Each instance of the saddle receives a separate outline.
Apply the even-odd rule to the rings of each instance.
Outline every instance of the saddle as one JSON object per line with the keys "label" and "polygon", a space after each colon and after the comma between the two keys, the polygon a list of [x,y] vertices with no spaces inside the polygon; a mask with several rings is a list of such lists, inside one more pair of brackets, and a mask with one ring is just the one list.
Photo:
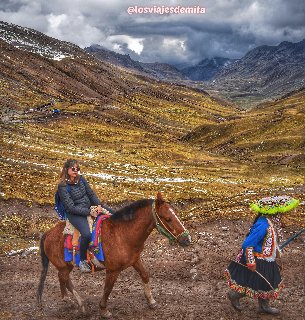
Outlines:
{"label": "saddle", "polygon": [[[100,233],[101,229],[102,221],[110,217],[108,215],[99,215],[95,220],[92,216],[88,216],[87,219],[91,234],[91,241],[88,248],[87,253],[87,261],[91,266],[93,273],[96,267],[102,269],[103,265],[99,262],[104,260],[104,256],[102,248],[102,244],[100,240]],[[81,238],[80,232],[72,225],[67,218],[65,227],[63,233],[65,238],[64,245],[64,257],[66,262],[70,262],[74,265],[78,266],[80,261],[79,252],[80,236]]]}
{"label": "saddle", "polygon": [[[72,225],[68,219],[66,221],[66,225],[63,232],[64,235],[71,235],[72,237],[72,245],[73,247],[77,247],[78,245],[80,234],[80,232]],[[91,215],[87,216],[87,219],[90,231],[92,233],[93,226],[94,220]]]}

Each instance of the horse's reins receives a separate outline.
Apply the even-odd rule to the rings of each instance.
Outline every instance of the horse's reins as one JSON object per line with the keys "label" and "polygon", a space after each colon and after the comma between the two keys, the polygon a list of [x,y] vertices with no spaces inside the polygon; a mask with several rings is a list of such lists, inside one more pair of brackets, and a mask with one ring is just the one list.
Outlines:
{"label": "horse's reins", "polygon": [[168,238],[170,243],[173,243],[174,241],[178,241],[180,237],[189,235],[189,231],[182,225],[182,227],[185,229],[179,235],[175,236],[166,226],[162,221],[156,209],[156,202],[154,201],[152,205],[152,211],[153,215],[156,225],[158,232]]}

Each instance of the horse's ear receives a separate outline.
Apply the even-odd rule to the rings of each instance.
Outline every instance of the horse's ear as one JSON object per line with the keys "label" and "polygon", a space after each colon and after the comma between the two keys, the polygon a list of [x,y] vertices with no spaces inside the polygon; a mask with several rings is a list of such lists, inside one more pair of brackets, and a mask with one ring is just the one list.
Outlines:
{"label": "horse's ear", "polygon": [[156,200],[163,200],[163,199],[162,195],[160,191],[158,191],[157,194],[156,198],[158,199]]}
{"label": "horse's ear", "polygon": [[160,191],[158,191],[156,197],[156,204],[157,208],[161,206],[164,202],[164,200]]}
{"label": "horse's ear", "polygon": [[156,197],[157,202],[161,203],[165,201],[162,196],[161,192],[159,190]]}

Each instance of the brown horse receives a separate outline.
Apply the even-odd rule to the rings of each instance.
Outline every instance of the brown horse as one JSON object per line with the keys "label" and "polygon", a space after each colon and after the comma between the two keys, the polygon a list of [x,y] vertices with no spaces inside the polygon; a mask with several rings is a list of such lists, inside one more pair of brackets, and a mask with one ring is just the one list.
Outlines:
{"label": "brown horse", "polygon": [[[142,263],[140,255],[144,247],[144,243],[152,231],[155,227],[171,241],[177,241],[180,245],[185,246],[191,244],[191,238],[188,232],[179,220],[174,211],[170,206],[162,197],[161,193],[158,193],[156,199],[146,199],[137,201],[117,211],[108,219],[102,223],[101,238],[105,259],[104,263],[106,270],[106,276],[104,286],[104,292],[100,305],[102,317],[108,318],[112,315],[107,309],[107,300],[121,271],[131,266],[138,272],[143,282],[144,288],[144,293],[151,308],[157,304],[152,295],[150,286],[149,275]],[[72,264],[64,261],[64,239],[63,230],[66,223],[60,222],[42,236],[41,240],[40,249],[43,269],[42,270],[37,294],[38,302],[41,306],[41,300],[43,288],[47,273],[49,261],[58,269],[58,274],[61,292],[63,299],[67,294],[67,289],[73,294],[84,313],[85,309],[81,298],[74,288],[70,278],[70,273],[73,268]]]}

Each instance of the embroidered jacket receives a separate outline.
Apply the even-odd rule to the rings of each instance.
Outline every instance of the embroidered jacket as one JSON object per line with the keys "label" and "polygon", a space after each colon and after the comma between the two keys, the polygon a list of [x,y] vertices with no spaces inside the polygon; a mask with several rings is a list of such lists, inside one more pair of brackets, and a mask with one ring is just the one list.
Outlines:
{"label": "embroidered jacket", "polygon": [[257,221],[251,228],[249,234],[244,241],[242,246],[243,252],[243,258],[247,265],[256,265],[255,257],[259,259],[263,259],[267,261],[274,261],[276,257],[276,250],[279,250],[277,242],[276,234],[273,226],[270,220],[264,216],[261,216]]}

